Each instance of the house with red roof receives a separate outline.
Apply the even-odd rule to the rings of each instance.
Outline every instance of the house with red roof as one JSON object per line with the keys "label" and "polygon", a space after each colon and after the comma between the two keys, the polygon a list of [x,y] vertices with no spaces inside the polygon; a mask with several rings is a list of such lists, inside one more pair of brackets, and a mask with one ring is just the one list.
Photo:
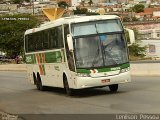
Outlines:
{"label": "house with red roof", "polygon": [[145,8],[144,11],[145,12],[137,13],[134,15],[141,20],[152,20],[155,19],[153,20],[158,19],[160,18],[160,8]]}

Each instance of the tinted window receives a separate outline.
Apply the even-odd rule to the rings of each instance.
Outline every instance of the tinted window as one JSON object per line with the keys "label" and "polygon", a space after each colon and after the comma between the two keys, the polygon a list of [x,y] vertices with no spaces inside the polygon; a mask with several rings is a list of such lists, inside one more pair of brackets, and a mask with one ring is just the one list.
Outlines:
{"label": "tinted window", "polygon": [[60,27],[57,27],[49,29],[34,33],[30,34],[25,36],[25,46],[26,52],[40,51],[41,50],[47,49],[62,48],[63,46],[63,39],[62,26],[58,26]]}

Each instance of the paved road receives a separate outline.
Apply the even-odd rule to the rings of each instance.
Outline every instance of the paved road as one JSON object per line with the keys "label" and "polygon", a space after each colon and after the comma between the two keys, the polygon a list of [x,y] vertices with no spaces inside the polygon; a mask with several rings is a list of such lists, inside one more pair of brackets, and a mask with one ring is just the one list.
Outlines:
{"label": "paved road", "polygon": [[138,77],[132,76],[132,83],[124,84],[120,85],[118,93],[110,93],[108,87],[97,89],[93,89],[79,92],[79,94],[72,97],[67,97],[63,89],[53,88],[48,88],[48,90],[44,92],[39,91],[35,89],[35,86],[30,84],[26,79],[26,72],[12,72],[0,71],[0,110],[8,113],[17,114],[97,114],[124,113],[160,113],[160,77]]}

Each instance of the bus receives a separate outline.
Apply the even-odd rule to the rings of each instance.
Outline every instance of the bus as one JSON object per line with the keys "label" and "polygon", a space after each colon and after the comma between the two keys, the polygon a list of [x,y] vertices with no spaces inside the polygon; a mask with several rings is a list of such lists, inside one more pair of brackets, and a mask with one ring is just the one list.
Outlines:
{"label": "bus", "polygon": [[80,89],[102,87],[108,86],[111,92],[117,92],[119,84],[124,83],[131,82],[130,73],[130,66],[129,62],[127,45],[123,26],[121,22],[119,17],[115,15],[96,15],[94,16],[75,16],[60,18],[56,20],[45,23],[36,28],[30,29],[25,32],[24,39],[24,48],[26,60],[27,70],[27,75],[31,83],[35,84],[38,90],[44,90],[45,86],[57,87],[64,88],[67,95],[73,95],[76,89]]}

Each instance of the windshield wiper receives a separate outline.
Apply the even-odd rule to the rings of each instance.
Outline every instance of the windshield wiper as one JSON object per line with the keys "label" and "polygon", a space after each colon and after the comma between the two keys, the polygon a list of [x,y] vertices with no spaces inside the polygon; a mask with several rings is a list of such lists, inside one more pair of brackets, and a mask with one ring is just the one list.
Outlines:
{"label": "windshield wiper", "polygon": [[98,46],[97,51],[94,58],[92,63],[92,67],[94,67],[94,65],[96,62],[96,60],[99,55],[100,51],[99,47]]}

